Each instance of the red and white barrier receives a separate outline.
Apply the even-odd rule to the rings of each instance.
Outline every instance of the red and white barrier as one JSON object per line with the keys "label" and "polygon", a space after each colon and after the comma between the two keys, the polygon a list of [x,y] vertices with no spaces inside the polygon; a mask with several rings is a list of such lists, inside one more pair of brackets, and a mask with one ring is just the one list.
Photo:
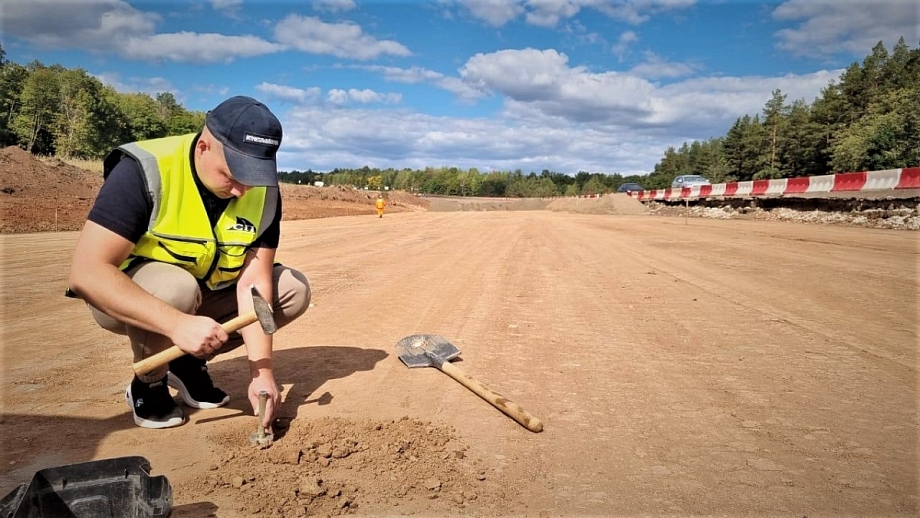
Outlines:
{"label": "red and white barrier", "polygon": [[876,171],[847,173],[819,176],[782,179],[758,180],[678,188],[672,188],[630,192],[630,196],[641,201],[690,199],[714,197],[736,197],[785,196],[805,193],[878,191],[902,189],[920,189],[920,167]]}

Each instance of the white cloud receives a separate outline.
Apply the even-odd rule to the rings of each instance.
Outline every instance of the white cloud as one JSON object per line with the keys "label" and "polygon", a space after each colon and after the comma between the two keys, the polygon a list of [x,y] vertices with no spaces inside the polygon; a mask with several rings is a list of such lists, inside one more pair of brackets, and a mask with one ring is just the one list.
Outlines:
{"label": "white cloud", "polygon": [[321,97],[321,89],[317,87],[302,89],[263,82],[256,86],[256,90],[271,98],[296,104],[309,104],[316,103]]}
{"label": "white cloud", "polygon": [[369,71],[381,73],[386,80],[396,82],[410,84],[417,84],[421,83],[430,84],[454,94],[463,101],[470,102],[483,97],[485,93],[457,77],[447,76],[441,73],[418,67],[405,68],[378,66],[363,66],[359,68]]}
{"label": "white cloud", "polygon": [[579,69],[569,69],[567,65],[568,57],[552,49],[543,51],[530,48],[522,50],[504,50],[488,54],[475,54],[460,70],[461,77],[466,81],[498,91],[513,98],[534,99],[553,95],[560,83],[573,73],[577,73]]}
{"label": "white cloud", "polygon": [[326,23],[314,17],[305,17],[291,14],[275,26],[275,36],[279,42],[301,51],[316,54],[327,54],[342,58],[365,60],[377,58],[381,55],[410,56],[411,52],[406,47],[395,41],[389,40],[378,40],[364,33],[361,27],[352,23]]}
{"label": "white cloud", "polygon": [[707,135],[720,136],[725,134],[730,123],[741,116],[761,113],[765,104],[771,97],[772,91],[779,89],[786,95],[788,104],[797,99],[803,99],[810,104],[831,81],[839,78],[842,70],[822,70],[809,74],[774,77],[751,76],[741,77],[716,77],[698,78],[668,85],[657,90],[653,101],[655,109],[646,122],[665,127],[709,129]]}
{"label": "white cloud", "polygon": [[350,102],[354,102],[362,104],[370,104],[377,103],[392,104],[399,103],[403,97],[399,94],[395,93],[381,93],[368,89],[359,90],[355,89],[344,90],[340,89],[332,89],[327,94],[327,101],[336,105],[344,105]]}
{"label": "white cloud", "polygon": [[637,34],[633,31],[624,31],[619,37],[616,44],[610,50],[622,61],[626,56],[630,45],[639,41]]}
{"label": "white cloud", "polygon": [[572,35],[579,44],[592,45],[606,45],[606,40],[599,32],[590,32],[579,20],[571,20],[565,24],[560,30],[563,33]]}
{"label": "white cloud", "polygon": [[[622,133],[606,132],[572,126],[548,126],[544,124],[492,119],[472,119],[456,117],[437,117],[401,110],[329,109],[316,106],[300,106],[282,116],[286,139],[279,153],[280,168],[285,169],[328,171],[336,167],[407,167],[420,169],[430,166],[457,166],[465,169],[475,167],[482,171],[520,169],[525,172],[547,169],[563,173],[585,170],[595,172],[647,173],[664,148],[661,141]],[[620,163],[620,170],[611,170],[611,163]]]}
{"label": "white cloud", "polygon": [[773,12],[774,19],[782,21],[801,21],[796,28],[780,30],[775,33],[777,48],[787,51],[795,55],[819,57],[845,52],[862,57],[881,40],[890,49],[902,35],[908,42],[915,41],[920,33],[920,5],[911,0],[872,0],[864,1],[842,0],[831,1],[799,0],[789,0],[776,8]]}
{"label": "white cloud", "polygon": [[180,92],[172,85],[170,81],[164,78],[156,76],[152,77],[132,77],[124,80],[119,72],[106,72],[94,76],[104,84],[110,86],[120,93],[146,93],[155,98],[156,94],[163,93],[172,93],[178,100]]}
{"label": "white cloud", "polygon": [[561,19],[567,19],[577,14],[586,3],[590,3],[582,0],[528,0],[527,4],[531,10],[526,14],[525,18],[528,24],[546,27],[555,27]]}
{"label": "white cloud", "polygon": [[[490,170],[553,171],[572,174],[581,171],[647,175],[667,147],[696,139],[723,136],[737,117],[760,113],[776,88],[786,94],[789,102],[801,98],[810,103],[842,71],[836,70],[778,77],[697,77],[661,86],[629,72],[592,72],[583,67],[570,67],[566,56],[554,50],[505,50],[473,57],[460,69],[461,80],[476,85],[474,90],[504,96],[503,111],[487,118],[430,116],[407,109],[353,109],[344,105],[354,100],[346,90],[331,92],[328,100],[338,100],[338,106],[298,105],[283,117],[287,137],[281,153],[282,168],[325,171],[338,167],[403,167],[420,168],[443,165]],[[445,78],[436,72],[418,68],[356,67],[380,72],[393,81],[432,84]],[[646,59],[682,70],[681,66],[662,62],[652,53]]]}
{"label": "white cloud", "polygon": [[298,105],[321,105],[323,100],[331,106],[343,106],[351,103],[368,104],[396,104],[402,101],[402,95],[398,93],[382,93],[369,89],[331,89],[323,96],[322,89],[318,87],[312,87],[304,89],[271,83],[263,82],[256,86],[256,90],[270,98]]}
{"label": "white cloud", "polygon": [[119,48],[119,53],[128,58],[153,61],[164,60],[197,63],[229,62],[239,57],[250,57],[268,54],[284,50],[284,46],[253,36],[227,36],[219,34],[206,34],[186,32],[167,34],[158,34],[141,38],[132,38]]}
{"label": "white cloud", "polygon": [[629,72],[636,76],[649,79],[668,78],[674,78],[688,76],[695,72],[695,67],[689,64],[681,63],[668,62],[650,51],[645,51],[643,54],[645,58],[644,62],[632,68]]}
{"label": "white cloud", "polygon": [[314,0],[312,5],[315,10],[332,12],[349,11],[355,9],[357,6],[353,0]]}
{"label": "white cloud", "polygon": [[[281,155],[283,167],[322,170],[345,166],[420,167],[435,165],[530,171],[648,173],[667,147],[698,138],[724,135],[736,117],[760,112],[774,89],[780,88],[790,101],[803,97],[809,103],[842,71],[819,70],[810,74],[775,77],[695,77],[699,72],[694,63],[677,63],[647,51],[643,63],[627,71],[611,71],[571,65],[567,55],[553,49],[510,49],[470,56],[455,75],[419,67],[340,65],[379,74],[389,82],[439,87],[470,103],[490,95],[503,101],[501,112],[473,119],[461,111],[454,117],[429,116],[412,110],[415,99],[369,89],[299,88],[264,82],[255,87],[262,96],[286,103],[289,112],[281,114],[286,136]],[[238,57],[264,55],[290,49],[357,60],[410,56],[410,50],[396,41],[378,39],[354,23],[327,23],[298,15],[288,16],[275,27],[276,42],[258,36],[187,33],[156,34],[159,16],[140,11],[119,0],[7,0],[2,5],[4,33],[37,44],[119,54],[135,59],[203,63],[230,61]],[[916,30],[918,13],[893,0],[869,8],[853,3],[819,3],[791,0],[776,8],[772,16],[792,28],[776,33],[777,46],[790,51],[830,54],[841,48],[863,56],[877,41],[902,30]],[[585,31],[571,13],[593,10],[629,23],[640,23],[655,13],[692,6],[692,0],[659,1],[559,0],[496,2],[464,2],[473,15],[499,27],[514,20],[561,25],[576,35]],[[120,91],[180,94],[162,77],[142,79],[103,73],[99,78]],[[636,50],[637,32],[625,31],[610,49],[620,57]],[[190,91],[228,91],[226,85],[188,86]],[[240,7],[236,0],[212,1],[214,9]],[[344,10],[348,2],[327,2],[319,8]],[[279,78],[294,72],[282,69]]]}
{"label": "white cloud", "polygon": [[647,21],[651,15],[666,11],[684,9],[695,4],[697,0],[511,0],[458,0],[473,16],[499,28],[522,14],[528,24],[545,27],[554,27],[564,20],[569,19],[585,9],[595,10],[611,18],[637,25]]}
{"label": "white cloud", "polygon": [[[405,147],[392,142],[376,150],[363,133],[356,136],[366,154],[350,157],[351,162],[360,167],[362,160],[383,167],[420,167],[437,164],[540,172],[543,168],[570,174],[581,170],[611,173],[640,174],[648,173],[666,148],[699,138],[724,135],[738,116],[759,114],[774,89],[780,89],[790,102],[799,98],[811,103],[829,83],[839,77],[841,70],[822,70],[810,74],[775,77],[697,77],[661,86],[636,74],[648,72],[641,67],[628,73],[612,72],[594,73],[582,67],[570,67],[566,56],[554,50],[523,49],[473,56],[460,70],[461,78],[480,89],[504,96],[504,111],[492,119],[435,118],[400,112],[363,112],[360,117],[377,117],[392,124],[389,137],[404,131]],[[691,65],[668,63],[651,53],[646,53],[646,66],[657,68],[657,75],[677,76],[694,72]],[[348,124],[339,125],[338,145],[349,146]],[[407,77],[427,76],[417,71]],[[352,116],[338,112],[336,119]]]}
{"label": "white cloud", "polygon": [[348,100],[348,94],[345,90],[337,89],[333,89],[327,92],[326,99],[328,103],[335,105],[342,105],[347,104]]}
{"label": "white cloud", "polygon": [[242,6],[244,0],[211,0],[211,4],[213,9],[218,10],[229,10],[231,11],[237,9]]}
{"label": "white cloud", "polygon": [[[695,78],[663,86],[657,85],[633,73],[611,72],[593,73],[582,67],[569,67],[567,56],[554,50],[523,49],[475,55],[460,69],[461,78],[505,97],[506,114],[517,119],[565,121],[572,124],[586,124],[601,127],[625,127],[688,134],[708,132],[712,135],[723,134],[734,119],[745,114],[758,113],[774,89],[779,88],[788,94],[790,99],[803,98],[810,103],[830,81],[839,77],[840,71],[821,71],[801,76],[729,78]],[[677,73],[690,73],[688,65],[665,64]]]}
{"label": "white cloud", "polygon": [[[253,36],[227,36],[219,34],[202,34],[190,32],[155,34],[155,25],[162,20],[157,14],[140,12],[121,0],[82,0],[78,2],[62,2],[58,0],[11,0],[3,5],[3,29],[5,33],[34,43],[42,47],[84,49],[101,53],[113,52],[126,58],[150,61],[168,61],[202,63],[231,61],[236,58],[258,56],[283,50],[284,46]],[[212,4],[231,8],[233,2],[225,1]]]}
{"label": "white cloud", "polygon": [[474,17],[480,19],[493,26],[498,27],[502,26],[524,12],[524,8],[521,4],[520,0],[460,0],[460,3],[467,8]]}
{"label": "white cloud", "polygon": [[614,19],[621,20],[636,25],[646,22],[653,15],[669,11],[676,11],[686,9],[696,4],[696,0],[629,0],[612,2],[608,0],[586,0],[588,4],[602,13]]}
{"label": "white cloud", "polygon": [[111,49],[114,42],[121,42],[138,35],[152,35],[156,23],[161,19],[158,15],[139,11],[121,0],[85,0],[77,2],[62,2],[58,0],[5,0],[2,6],[3,31],[6,35],[20,38],[45,48],[75,48],[102,51]]}
{"label": "white cloud", "polygon": [[224,98],[228,96],[231,91],[229,87],[225,86],[211,85],[196,85],[198,84],[192,86],[192,89],[196,92],[200,93],[205,94],[211,97],[219,97]]}
{"label": "white cloud", "polygon": [[379,93],[369,89],[364,89],[360,90],[356,89],[350,89],[348,92],[351,99],[361,103],[384,103],[391,104],[400,102],[402,98],[401,94],[395,93]]}
{"label": "white cloud", "polygon": [[[135,77],[123,78],[120,72],[105,72],[94,76],[104,84],[109,86],[121,93],[146,93],[155,99],[158,94],[170,92],[181,105],[187,103],[189,96],[172,85],[171,81],[165,78],[157,76],[149,77]],[[229,87],[224,86],[195,84],[190,88],[196,93],[226,98],[231,91]]]}
{"label": "white cloud", "polygon": [[242,21],[243,19],[241,12],[243,4],[243,0],[211,0],[211,5],[214,10],[219,12],[224,16],[233,20]]}
{"label": "white cloud", "polygon": [[631,121],[640,122],[651,114],[652,106],[649,101],[654,93],[655,87],[646,80],[624,73],[614,72],[592,73],[581,67],[569,68],[567,56],[554,50],[525,49],[521,50],[506,50],[488,54],[478,54],[469,59],[460,71],[461,78],[529,107],[533,111],[581,122],[599,122],[625,118]]}
{"label": "white cloud", "polygon": [[[379,40],[363,32],[361,27],[352,23],[325,23],[316,18],[289,15],[275,27],[276,43],[256,36],[185,32],[156,34],[156,25],[162,21],[159,15],[140,11],[121,0],[83,0],[71,2],[56,0],[7,0],[2,7],[4,33],[47,48],[83,49],[101,53],[115,53],[130,59],[197,63],[228,62],[240,57],[253,57],[281,51],[290,47],[305,52],[363,60],[376,58],[382,55],[410,56],[411,52],[400,43],[390,40]],[[243,4],[237,0],[211,0],[212,8],[232,13]],[[325,2],[324,7],[342,10],[354,4],[347,1]]]}

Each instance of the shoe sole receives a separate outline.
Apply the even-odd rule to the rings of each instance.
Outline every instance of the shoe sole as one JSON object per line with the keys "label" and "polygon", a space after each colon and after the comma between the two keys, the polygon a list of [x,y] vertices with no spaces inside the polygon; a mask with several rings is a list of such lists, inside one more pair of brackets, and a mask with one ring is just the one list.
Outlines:
{"label": "shoe sole", "polygon": [[201,409],[212,409],[221,407],[225,405],[229,402],[229,394],[219,403],[205,402],[196,401],[190,394],[183,382],[176,376],[172,372],[168,372],[167,384],[177,390],[184,403],[192,408]]}
{"label": "shoe sole", "polygon": [[151,429],[161,429],[179,426],[185,423],[185,416],[174,418],[164,421],[153,421],[138,416],[134,411],[134,401],[131,392],[130,383],[125,392],[125,401],[130,407],[135,424],[140,427]]}

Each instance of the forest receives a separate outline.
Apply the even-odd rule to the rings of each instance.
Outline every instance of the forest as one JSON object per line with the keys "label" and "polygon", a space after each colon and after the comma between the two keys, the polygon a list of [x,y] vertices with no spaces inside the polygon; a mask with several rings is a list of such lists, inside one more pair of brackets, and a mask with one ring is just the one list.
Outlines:
{"label": "forest", "polygon": [[[511,171],[480,172],[477,168],[431,167],[420,169],[337,168],[326,172],[292,170],[280,173],[281,181],[304,184],[347,185],[371,189],[397,189],[426,194],[498,197],[544,197],[612,193],[621,183],[636,182],[648,189],[668,187],[676,175],[701,173],[713,183],[821,175],[843,172],[888,169],[920,165],[920,48],[910,49],[903,37],[889,50],[880,41],[861,62],[854,62],[810,104],[803,99],[791,100],[779,88],[766,100],[761,112],[738,117],[725,135],[684,143],[678,148],[669,147],[650,173],[626,176],[599,172]],[[79,68],[71,69],[35,61],[24,65],[8,61],[0,43],[0,146],[16,145],[34,154],[99,161],[109,150],[122,143],[200,131],[206,113],[184,109],[172,93],[121,93]]]}

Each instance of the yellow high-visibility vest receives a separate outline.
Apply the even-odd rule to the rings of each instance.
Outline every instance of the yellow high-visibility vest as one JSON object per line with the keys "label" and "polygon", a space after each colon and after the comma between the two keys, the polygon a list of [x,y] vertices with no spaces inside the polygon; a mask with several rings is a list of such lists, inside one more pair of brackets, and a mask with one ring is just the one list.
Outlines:
{"label": "yellow high-visibility vest", "polygon": [[[244,263],[248,249],[272,221],[278,203],[278,187],[252,187],[245,195],[230,202],[212,228],[191,169],[190,154],[196,133],[125,144],[112,152],[129,155],[141,166],[153,204],[153,209],[147,232],[142,236],[121,268],[125,269],[141,258],[181,266],[214,291],[234,284]],[[107,174],[117,162],[111,154],[105,161]]]}

